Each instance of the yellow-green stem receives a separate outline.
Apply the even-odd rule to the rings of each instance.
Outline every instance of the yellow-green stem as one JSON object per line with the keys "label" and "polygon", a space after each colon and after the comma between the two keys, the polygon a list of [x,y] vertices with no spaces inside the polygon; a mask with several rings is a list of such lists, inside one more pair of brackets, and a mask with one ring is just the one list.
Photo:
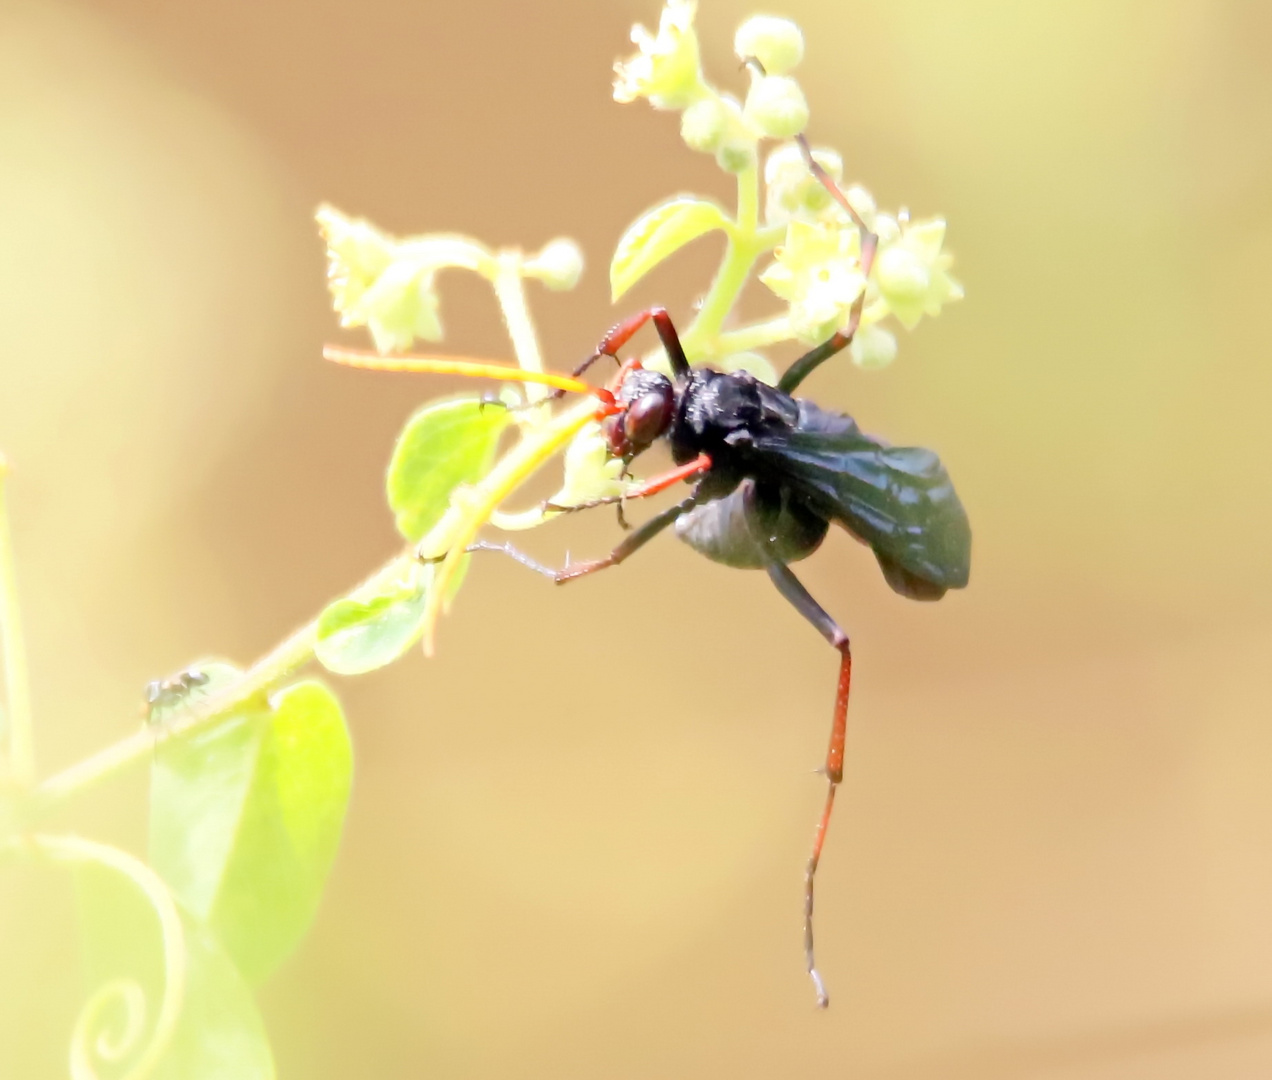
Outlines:
{"label": "yellow-green stem", "polygon": [[[527,370],[544,371],[542,357],[533,322],[526,302],[520,252],[504,251],[497,256],[495,273],[492,282],[519,366]],[[543,400],[548,394],[547,387],[528,385],[526,391],[529,401]]]}
{"label": "yellow-green stem", "polygon": [[788,340],[793,336],[788,315],[784,315],[767,321],[746,326],[720,334],[717,339],[717,345],[721,355],[728,355],[739,352],[760,348]]}
{"label": "yellow-green stem", "polygon": [[[219,694],[164,723],[148,726],[40,783],[32,794],[29,811],[34,818],[46,814],[70,798],[138,763],[147,760],[158,742],[210,726],[258,695],[267,692],[289,675],[312,659],[317,636],[317,620],[298,630],[248,670],[240,680]],[[374,578],[391,571],[407,556],[399,556],[375,573]]]}
{"label": "yellow-green stem", "polygon": [[697,316],[682,336],[682,341],[691,361],[714,354],[716,340],[727,316],[734,306],[756,260],[764,249],[757,239],[759,190],[758,165],[753,164],[737,175],[738,207],[735,227],[730,230],[725,256],[707,295]]}
{"label": "yellow-green stem", "polygon": [[[4,679],[6,691],[6,712],[7,740],[0,740],[0,751],[7,745],[7,773],[17,785],[25,787],[34,781],[35,771],[34,747],[26,657],[16,585],[15,567],[7,508],[7,481],[9,466],[4,456],[0,454],[0,646],[3,650]],[[0,756],[0,768],[6,764]]]}
{"label": "yellow-green stem", "polygon": [[[317,636],[317,619],[302,627],[254,665],[228,690],[163,723],[142,729],[39,784],[27,808],[30,817],[45,815],[72,797],[148,758],[158,741],[183,736],[213,724],[258,695],[267,692],[313,658]],[[524,294],[520,257],[516,252],[500,253],[491,279],[520,367],[542,372],[542,358]],[[510,453],[523,477],[543,461],[528,464],[526,451],[537,444],[532,438]],[[398,555],[370,576],[366,584],[399,571],[412,555]],[[577,425],[573,412],[565,423],[550,427],[548,441],[561,430]],[[531,394],[545,388],[530,386]]]}
{"label": "yellow-green stem", "polygon": [[468,545],[502,502],[544,464],[557,455],[586,425],[597,417],[597,402],[588,398],[547,422],[524,430],[521,438],[479,482],[464,491],[462,500],[455,500],[442,518],[418,544],[417,553],[426,557],[441,556],[422,619],[425,628],[423,638],[425,655],[432,656],[435,625],[450,578],[455,573]]}

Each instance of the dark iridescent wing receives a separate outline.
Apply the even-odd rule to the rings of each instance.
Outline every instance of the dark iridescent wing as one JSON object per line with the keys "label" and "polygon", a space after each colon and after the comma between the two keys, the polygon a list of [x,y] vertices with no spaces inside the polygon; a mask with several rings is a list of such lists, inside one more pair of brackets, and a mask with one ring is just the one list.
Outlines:
{"label": "dark iridescent wing", "polygon": [[916,599],[935,599],[951,588],[965,587],[969,578],[971,537],[968,519],[949,477],[936,454],[920,447],[892,447],[861,432],[852,418],[825,411],[806,401],[799,401],[800,421],[792,428],[757,433],[747,450],[756,474],[783,482],[805,499],[821,515],[840,524],[871,546],[892,589]]}

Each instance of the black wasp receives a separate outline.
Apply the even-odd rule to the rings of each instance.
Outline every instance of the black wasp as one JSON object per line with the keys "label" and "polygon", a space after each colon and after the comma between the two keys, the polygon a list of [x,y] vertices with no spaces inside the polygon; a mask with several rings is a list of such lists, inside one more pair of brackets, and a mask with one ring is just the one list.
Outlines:
{"label": "black wasp", "polygon": [[[662,307],[642,311],[614,327],[571,377],[533,375],[505,366],[423,358],[385,359],[341,349],[327,349],[328,358],[356,366],[457,373],[538,382],[597,395],[610,454],[628,463],[660,439],[667,440],[676,468],[633,485],[622,496],[558,510],[574,510],[651,495],[684,480],[694,484],[690,495],[637,527],[607,556],[553,570],[507,545],[479,541],[468,550],[497,550],[561,584],[621,563],[666,528],[708,558],[732,567],[765,570],[779,591],[842,656],[825,769],[829,789],[806,868],[804,933],[807,968],[822,1007],[829,1001],[813,955],[814,880],[842,773],[852,662],[848,635],[808,592],[788,565],[814,553],[834,522],[871,548],[891,589],[910,599],[932,601],[969,582],[971,536],[968,517],[937,454],[920,447],[894,446],[862,432],[853,419],[792,395],[818,365],[850,344],[861,318],[864,291],[853,305],[844,329],[794,362],[774,388],[744,372],[726,373],[690,365],[671,319]],[[605,390],[576,381],[596,359],[612,357],[649,321],[653,321],[670,364],[671,378],[628,359]],[[861,229],[863,273],[868,277],[878,241],[799,138],[807,166]]]}
{"label": "black wasp", "polygon": [[814,960],[812,919],[815,875],[842,772],[852,660],[848,635],[808,592],[788,565],[816,552],[833,521],[871,548],[891,589],[913,600],[938,600],[948,589],[965,587],[969,579],[971,535],[968,518],[938,455],[921,447],[893,446],[862,432],[852,418],[790,395],[801,379],[785,378],[775,389],[745,372],[727,373],[689,366],[671,320],[663,309],[650,309],[617,326],[597,350],[611,356],[645,321],[653,320],[671,362],[673,378],[625,363],[613,394],[618,410],[603,421],[612,454],[628,461],[664,437],[679,468],[642,482],[626,498],[650,495],[684,479],[695,483],[689,496],[638,526],[606,557],[552,570],[508,545],[480,542],[472,548],[501,551],[561,584],[618,564],[673,524],[679,538],[710,559],[736,568],[765,570],[781,593],[842,656],[825,773],[830,785],[805,874],[805,943],[807,966],[822,1007],[829,1001]]}

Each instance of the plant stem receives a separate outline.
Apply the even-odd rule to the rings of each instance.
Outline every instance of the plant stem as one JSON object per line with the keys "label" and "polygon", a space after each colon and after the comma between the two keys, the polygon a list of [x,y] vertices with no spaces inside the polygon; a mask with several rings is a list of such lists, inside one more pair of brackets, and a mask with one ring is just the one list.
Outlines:
{"label": "plant stem", "polygon": [[757,241],[759,188],[758,165],[754,164],[737,175],[738,207],[735,227],[730,230],[727,249],[721,265],[697,316],[681,338],[691,361],[716,354],[717,339],[725,319],[734,306],[756,260],[764,249]]}
{"label": "plant stem", "polygon": [[767,321],[746,326],[720,334],[716,342],[722,355],[726,355],[759,348],[788,340],[793,336],[788,316],[783,315]]}
{"label": "plant stem", "polygon": [[[169,738],[183,736],[216,723],[258,695],[265,693],[313,658],[317,637],[317,619],[303,626],[245,672],[242,678],[218,696],[204,701],[164,723],[148,726],[37,785],[26,810],[34,818],[48,813],[72,797],[146,759],[158,743]],[[528,370],[543,371],[541,353],[525,299],[519,253],[503,251],[497,258],[494,274],[490,276],[520,366]],[[547,438],[532,439],[509,454],[521,479],[542,461],[545,451],[541,444],[554,453],[563,439],[562,430],[570,437],[585,418],[581,414],[596,407],[591,402],[548,428]],[[413,557],[408,554],[395,557],[369,577],[363,587],[386,575],[401,571],[401,564]],[[546,388],[530,385],[527,392],[545,394]],[[492,475],[502,475],[498,466]],[[445,591],[437,585],[439,597]]]}
{"label": "plant stem", "polygon": [[0,454],[0,645],[3,649],[3,662],[6,693],[8,768],[9,775],[19,786],[26,787],[33,783],[35,775],[34,748],[26,657],[16,585],[16,576],[8,516],[6,491],[9,468],[7,460]]}
{"label": "plant stem", "polygon": [[435,626],[447,591],[447,584],[456,571],[468,545],[502,502],[539,468],[554,457],[587,425],[604,415],[595,399],[586,399],[542,424],[524,430],[520,439],[479,482],[467,489],[462,503],[455,501],[438,522],[418,544],[416,551],[425,556],[440,556],[442,560],[437,568],[421,621],[424,625],[423,644],[425,655],[432,656]]}
{"label": "plant stem", "polygon": [[[148,758],[158,743],[169,738],[185,735],[213,724],[258,695],[264,693],[312,659],[317,636],[317,619],[298,630],[251,667],[240,680],[218,695],[174,717],[171,721],[146,727],[44,781],[35,788],[28,810],[32,817],[44,816],[70,798]],[[398,556],[374,575],[386,574],[403,556]]]}
{"label": "plant stem", "polygon": [[[503,251],[497,256],[495,273],[492,282],[519,366],[524,369],[539,372],[544,371],[541,353],[534,325],[527,306],[521,269],[521,254],[515,251]],[[543,400],[549,392],[547,388],[530,384],[525,388],[529,401]]]}

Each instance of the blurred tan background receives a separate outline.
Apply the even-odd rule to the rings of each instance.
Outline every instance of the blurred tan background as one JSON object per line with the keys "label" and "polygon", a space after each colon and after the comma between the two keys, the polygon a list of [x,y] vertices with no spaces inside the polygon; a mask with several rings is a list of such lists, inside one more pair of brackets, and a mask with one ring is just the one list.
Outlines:
{"label": "blurred tan background", "polygon": [[[834,145],[883,205],[945,214],[967,300],[905,338],[897,365],[877,375],[831,364],[807,390],[890,438],[937,447],[955,477],[976,531],[972,587],[932,608],[893,597],[868,555],[839,535],[805,568],[807,584],[850,629],[858,659],[846,779],[819,886],[819,955],[835,1001],[816,1014],[800,956],[800,878],[817,808],[836,657],[759,576],[714,567],[669,537],[615,573],[559,591],[500,559],[475,567],[434,659],[339,684],[354,730],[359,769],[346,841],[315,934],[262,998],[284,1078],[850,1076],[864,1080],[1234,1080],[1272,1076],[1272,460],[1267,312],[1272,282],[1272,11],[1261,0],[888,0],[789,0],[776,9],[804,26],[813,142]],[[675,117],[610,101],[609,72],[633,21],[656,22],[656,3],[231,0],[6,0],[0,8],[0,443],[18,466],[11,493],[34,672],[40,764],[46,774],[133,730],[143,683],[210,652],[248,662],[395,549],[380,484],[393,436],[416,403],[451,386],[336,370],[318,361],[321,342],[337,337],[311,212],[324,199],[400,233],[453,229],[532,249],[561,233],[580,240],[591,264],[577,293],[531,295],[549,357],[567,367],[613,322],[604,268],[619,233],[647,204],[684,189],[732,199],[731,182],[678,141]],[[0,1077],[61,1076],[69,1026],[81,999],[67,883],[13,869],[0,878]],[[510,355],[488,290],[456,274],[442,285],[448,351]],[[90,799],[64,824],[141,847],[145,775],[137,772]],[[709,244],[657,272],[622,309],[658,300],[684,315],[717,256]],[[704,0],[698,22],[710,73],[733,80],[732,33],[750,4]],[[616,528],[605,514],[544,529],[527,546],[544,557],[608,549]]]}

